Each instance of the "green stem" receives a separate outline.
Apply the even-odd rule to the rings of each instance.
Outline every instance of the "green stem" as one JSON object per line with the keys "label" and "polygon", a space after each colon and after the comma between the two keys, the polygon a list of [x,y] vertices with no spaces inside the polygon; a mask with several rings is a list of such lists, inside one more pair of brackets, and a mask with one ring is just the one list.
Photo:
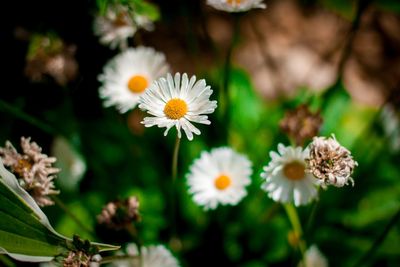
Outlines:
{"label": "green stem", "polygon": [[100,265],[106,264],[109,263],[116,261],[127,260],[132,259],[136,259],[140,256],[137,255],[133,256],[134,255],[113,255],[115,256],[111,256],[103,257],[101,261],[100,260]]}
{"label": "green stem", "polygon": [[299,240],[298,246],[301,253],[302,257],[303,266],[306,267],[305,257],[306,249],[306,243],[303,238],[303,232],[301,224],[296,208],[290,203],[286,203],[288,204],[284,204],[284,207],[288,217],[296,236],[298,236]]}
{"label": "green stem", "polygon": [[380,235],[379,235],[370,248],[360,259],[354,266],[357,267],[361,266],[365,266],[368,261],[369,263],[369,259],[375,254],[379,247],[385,239],[386,237],[394,226],[398,225],[398,221],[400,220],[400,207],[390,220]]}
{"label": "green stem", "polygon": [[57,205],[71,218],[74,222],[92,238],[94,237],[94,233],[91,229],[86,226],[77,218],[75,214],[72,213],[66,205],[66,204],[62,203],[64,202],[56,196],[53,195],[51,198],[55,203]]}
{"label": "green stem", "polygon": [[180,144],[180,139],[177,135],[175,142],[174,151],[173,150],[172,169],[172,181],[170,189],[170,197],[171,205],[170,212],[171,220],[170,218],[172,229],[170,241],[171,245],[173,249],[176,250],[174,246],[172,246],[173,244],[177,244],[178,238],[178,231],[177,227],[178,215],[178,206],[177,208],[178,203],[177,198],[178,192],[177,188],[178,184],[177,178],[178,174],[178,159]]}
{"label": "green stem", "polygon": [[17,118],[22,120],[36,127],[46,133],[52,135],[59,135],[58,131],[56,130],[52,127],[47,124],[28,114],[0,99],[0,110],[1,110],[10,114]]}
{"label": "green stem", "polygon": [[226,122],[229,117],[228,115],[229,101],[229,87],[231,75],[231,63],[232,53],[235,46],[239,38],[240,29],[239,26],[240,18],[240,14],[234,14],[233,29],[233,34],[232,39],[228,48],[227,53],[225,58],[224,69],[224,74],[221,88],[219,96],[219,107],[220,113],[222,120]]}
{"label": "green stem", "polygon": [[172,169],[172,175],[173,183],[176,180],[178,171],[178,157],[180,145],[180,139],[177,135],[175,142],[174,150],[173,152]]}

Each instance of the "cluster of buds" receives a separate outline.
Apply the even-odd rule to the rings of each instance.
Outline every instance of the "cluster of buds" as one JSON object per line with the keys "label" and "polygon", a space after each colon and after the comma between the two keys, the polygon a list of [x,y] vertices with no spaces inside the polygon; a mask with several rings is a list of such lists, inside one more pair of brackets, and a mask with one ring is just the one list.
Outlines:
{"label": "cluster of buds", "polygon": [[21,142],[22,154],[18,153],[12,144],[8,140],[3,148],[0,147],[0,156],[5,166],[9,167],[11,171],[15,174],[19,180],[20,185],[32,196],[39,206],[47,206],[55,204],[48,196],[60,193],[55,189],[54,182],[55,176],[60,170],[52,166],[57,159],[53,157],[49,157],[45,154],[42,153],[42,148],[38,146],[35,142],[31,142],[29,138],[22,137]]}
{"label": "cluster of buds", "polygon": [[139,213],[139,202],[137,197],[132,196],[124,200],[118,200],[110,202],[102,209],[101,214],[97,218],[98,223],[105,225],[110,228],[117,230],[125,228],[133,222],[137,222],[140,221],[141,217]]}
{"label": "cluster of buds", "polygon": [[98,250],[96,246],[92,246],[88,240],[83,240],[79,238],[79,237],[75,235],[70,245],[70,249],[67,255],[60,260],[63,267],[95,267],[99,266],[99,263],[102,257],[98,254]]}

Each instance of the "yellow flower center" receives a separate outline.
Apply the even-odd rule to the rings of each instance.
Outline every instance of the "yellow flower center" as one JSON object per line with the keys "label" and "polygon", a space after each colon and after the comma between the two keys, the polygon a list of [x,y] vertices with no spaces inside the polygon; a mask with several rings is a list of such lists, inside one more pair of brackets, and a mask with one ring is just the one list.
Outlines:
{"label": "yellow flower center", "polygon": [[148,86],[148,82],[147,78],[141,75],[135,75],[131,77],[128,82],[128,86],[129,90],[133,93],[142,93]]}
{"label": "yellow flower center", "polygon": [[243,0],[227,0],[227,3],[230,5],[240,5],[242,1]]}
{"label": "yellow flower center", "polygon": [[222,174],[216,178],[214,182],[215,186],[218,190],[224,190],[228,188],[231,184],[232,182],[230,177]]}
{"label": "yellow flower center", "polygon": [[288,163],[284,166],[283,170],[284,176],[291,180],[300,180],[304,178],[305,174],[305,165],[299,162],[295,161]]}
{"label": "yellow flower center", "polygon": [[32,167],[32,163],[29,161],[25,159],[20,159],[19,158],[18,163],[15,167],[14,165],[13,168],[14,172],[18,174],[21,177],[23,177],[25,171],[30,171]]}
{"label": "yellow flower center", "polygon": [[170,119],[177,120],[185,116],[188,110],[188,107],[185,101],[181,99],[175,98],[170,100],[166,103],[166,104],[164,108],[164,114]]}

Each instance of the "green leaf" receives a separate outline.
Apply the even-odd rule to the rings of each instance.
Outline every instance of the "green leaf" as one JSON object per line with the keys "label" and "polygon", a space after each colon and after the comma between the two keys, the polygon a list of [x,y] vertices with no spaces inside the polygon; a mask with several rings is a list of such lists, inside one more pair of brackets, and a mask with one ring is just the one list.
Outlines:
{"label": "green leaf", "polygon": [[[6,170],[0,160],[0,253],[5,253],[14,258],[21,261],[38,262],[50,261],[56,256],[61,254],[69,249],[71,240],[57,233],[50,224],[46,216],[41,210],[29,194],[20,187],[15,176]],[[95,247],[98,252],[118,249],[118,247],[104,244],[95,243],[91,243],[91,246]]]}
{"label": "green leaf", "polygon": [[[8,254],[17,259],[31,261],[50,261],[54,255],[60,254],[61,250],[61,245],[65,239],[61,236],[52,231],[46,226],[47,220],[43,213],[39,213],[34,209],[19,195],[11,188],[17,184],[15,179],[15,183],[7,183],[12,181],[8,175],[3,175],[7,172],[1,163],[0,196],[0,201],[2,204],[0,207],[0,251]],[[27,198],[27,193],[22,195]],[[39,209],[36,204],[37,209]]]}
{"label": "green leaf", "polygon": [[137,14],[145,16],[149,18],[150,20],[155,21],[159,20],[160,16],[160,14],[159,10],[157,6],[151,3],[141,0],[131,0],[134,5],[135,11]]}

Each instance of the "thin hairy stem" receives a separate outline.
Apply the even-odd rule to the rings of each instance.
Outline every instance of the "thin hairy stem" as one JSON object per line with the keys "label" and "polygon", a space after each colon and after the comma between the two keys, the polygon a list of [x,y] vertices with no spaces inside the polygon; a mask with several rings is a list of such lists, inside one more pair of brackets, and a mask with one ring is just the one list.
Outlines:
{"label": "thin hairy stem", "polygon": [[175,142],[173,153],[172,166],[172,178],[174,182],[177,178],[178,170],[178,159],[180,144],[180,139],[177,135]]}
{"label": "thin hairy stem", "polygon": [[300,220],[296,209],[291,203],[286,203],[288,204],[284,204],[284,207],[290,222],[294,231],[296,235],[299,238],[298,243],[298,247],[300,251],[302,258],[303,266],[306,267],[305,257],[306,249],[307,248],[306,243],[304,239],[303,232]]}
{"label": "thin hairy stem", "polygon": [[240,14],[234,14],[233,19],[233,34],[232,39],[228,48],[225,59],[223,74],[222,84],[219,96],[219,108],[222,120],[228,124],[228,120],[229,116],[228,114],[229,106],[229,87],[231,78],[232,62],[231,64],[233,50],[239,38],[240,30]]}

